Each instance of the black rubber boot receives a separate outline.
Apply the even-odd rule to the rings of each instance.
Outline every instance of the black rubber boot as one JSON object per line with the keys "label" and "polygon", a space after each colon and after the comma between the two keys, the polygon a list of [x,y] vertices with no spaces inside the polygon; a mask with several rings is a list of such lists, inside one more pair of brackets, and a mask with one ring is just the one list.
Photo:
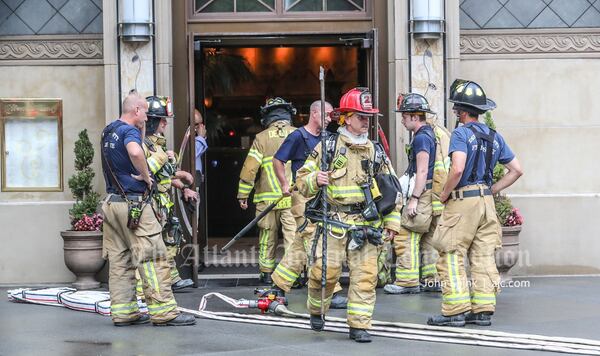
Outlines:
{"label": "black rubber boot", "polygon": [[343,296],[339,292],[333,294],[330,304],[330,308],[333,309],[345,309],[347,308],[348,298]]}
{"label": "black rubber boot", "polygon": [[427,322],[428,325],[443,326],[461,327],[465,326],[465,313],[455,315],[451,316],[447,316],[439,315],[430,317]]}
{"label": "black rubber boot", "polygon": [[491,321],[491,315],[494,314],[490,312],[486,312],[474,313],[470,312],[465,315],[465,322],[468,324],[475,324],[479,326],[491,326],[492,322]]}
{"label": "black rubber boot", "polygon": [[149,322],[150,322],[150,316],[147,314],[141,314],[139,318],[131,321],[118,322],[114,322],[115,327],[116,326],[125,326],[134,325],[145,324]]}
{"label": "black rubber boot", "polygon": [[296,279],[291,288],[294,289],[300,289],[304,287],[306,283],[303,277],[301,276]]}
{"label": "black rubber boot", "polygon": [[321,315],[312,315],[311,313],[310,318],[310,325],[312,330],[319,332],[323,330],[325,323]]}
{"label": "black rubber boot", "polygon": [[365,329],[350,328],[349,337],[351,339],[359,343],[369,343],[372,341],[371,336]]}
{"label": "black rubber boot", "polygon": [[269,285],[273,285],[273,281],[271,277],[271,272],[261,272],[260,274],[259,281],[264,284]]}
{"label": "black rubber boot", "polygon": [[175,318],[169,321],[162,323],[155,323],[152,325],[159,326],[185,326],[197,324],[194,316],[192,315],[181,313]]}
{"label": "black rubber boot", "polygon": [[188,288],[193,286],[194,282],[190,279],[183,279],[172,284],[171,287],[174,292],[183,289]]}

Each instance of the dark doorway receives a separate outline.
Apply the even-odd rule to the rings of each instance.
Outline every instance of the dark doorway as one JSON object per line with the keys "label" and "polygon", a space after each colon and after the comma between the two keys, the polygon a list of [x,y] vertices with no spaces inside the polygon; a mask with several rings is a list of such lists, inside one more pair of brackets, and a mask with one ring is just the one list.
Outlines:
{"label": "dark doorway", "polygon": [[[344,35],[334,35],[241,37],[231,38],[195,38],[194,64],[195,84],[195,104],[202,112],[207,124],[209,148],[204,158],[206,199],[206,230],[198,235],[201,247],[208,246],[210,252],[214,245],[222,246],[253,218],[255,213],[253,204],[247,211],[241,210],[236,199],[240,171],[255,135],[263,129],[260,124],[259,108],[267,98],[278,96],[292,102],[298,111],[293,123],[298,127],[307,122],[310,104],[320,97],[318,73],[321,64],[326,70],[326,98],[335,108],[344,92],[356,86],[369,86],[373,65],[368,34],[356,34]],[[249,237],[257,236],[257,230],[248,233]]]}

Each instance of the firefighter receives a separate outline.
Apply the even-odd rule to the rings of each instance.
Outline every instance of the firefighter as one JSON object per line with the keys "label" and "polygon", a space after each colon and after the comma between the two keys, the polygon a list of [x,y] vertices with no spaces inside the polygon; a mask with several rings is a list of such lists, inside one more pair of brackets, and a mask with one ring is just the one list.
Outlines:
{"label": "firefighter", "polygon": [[[182,191],[184,200],[194,203],[198,198],[197,193],[188,187],[194,183],[193,176],[187,172],[177,169],[175,152],[167,149],[165,134],[168,118],[173,118],[170,97],[150,96],[146,98],[149,108],[147,113],[148,121],[146,127],[144,142],[144,150],[150,170],[157,180],[157,192],[155,196],[163,221],[163,238],[167,247],[168,259],[171,270],[171,288],[176,291],[193,286],[193,281],[189,279],[182,279],[177,269],[175,259],[178,252],[182,236],[178,220],[173,211],[174,202],[171,196],[171,186]],[[138,295],[139,293],[139,282],[138,284]]]}
{"label": "firefighter", "polygon": [[[103,256],[107,257],[110,266],[109,277],[109,288],[111,300],[111,314],[113,322],[116,326],[140,324],[150,321],[156,325],[167,325],[171,326],[195,324],[195,317],[179,313],[170,287],[171,281],[166,248],[161,236],[162,227],[155,214],[152,198],[148,193],[154,184],[150,174],[142,147],[142,135],[139,128],[144,129],[148,107],[147,102],[135,92],[127,95],[122,105],[123,111],[121,117],[108,125],[103,131],[101,140],[102,150],[102,166],[108,195],[102,205],[104,219],[103,230]],[[150,317],[140,314],[135,294],[135,269],[140,269]]]}
{"label": "firefighter", "polygon": [[[391,165],[381,146],[368,140],[369,119],[380,111],[373,108],[370,91],[365,88],[353,88],[342,96],[339,108],[333,111],[339,115],[340,128],[337,135],[330,135],[325,142],[325,146],[318,144],[297,174],[296,183],[301,193],[308,198],[315,197],[321,187],[325,187],[329,209],[326,216],[317,214],[323,209],[314,205],[322,195],[312,200],[304,214],[318,225],[316,236],[317,244],[311,249],[316,253],[310,270],[307,306],[309,310],[311,328],[317,332],[324,328],[324,319],[320,309],[328,310],[333,292],[342,270],[342,261],[347,260],[350,272],[347,312],[347,322],[350,328],[349,337],[357,342],[370,342],[371,338],[366,329],[370,329],[375,300],[375,290],[377,282],[377,259],[385,238],[389,239],[400,229],[400,214],[393,195],[387,214],[380,214],[375,202],[384,200],[375,183],[374,177],[377,173],[394,174]],[[326,232],[327,252],[325,300],[321,295],[323,223],[324,218],[328,219]],[[322,154],[326,157],[327,169],[320,169]]]}
{"label": "firefighter", "polygon": [[[286,138],[274,157],[273,162],[276,174],[285,195],[291,195],[292,203],[291,212],[298,227],[305,225],[301,231],[297,231],[293,241],[285,252],[284,256],[277,266],[272,276],[274,285],[271,291],[280,296],[285,296],[298,281],[307,261],[307,247],[311,245],[312,238],[314,237],[315,227],[304,218],[304,211],[306,200],[296,189],[290,192],[290,184],[286,176],[286,163],[291,160],[292,179],[295,180],[297,171],[304,163],[309,155],[320,141],[321,128],[321,100],[311,103],[308,123],[304,126],[293,132]],[[345,309],[348,300],[339,293],[342,289],[341,285],[337,282],[331,302],[331,309]],[[325,127],[332,120],[329,116],[333,109],[330,103],[326,102],[325,107],[326,112],[325,121]]]}
{"label": "firefighter", "polygon": [[[437,263],[437,269],[441,281],[443,294],[441,315],[433,316],[428,319],[428,325],[463,326],[467,323],[483,326],[491,325],[491,316],[494,312],[500,279],[495,262],[495,249],[501,248],[501,227],[496,214],[493,196],[514,183],[523,173],[519,162],[501,135],[478,121],[478,116],[496,107],[495,103],[487,97],[482,88],[475,82],[457,79],[451,86],[449,101],[454,103],[453,110],[462,125],[453,131],[449,150],[452,163],[446,184],[440,196],[440,201],[446,204],[432,241],[440,256]],[[492,180],[494,168],[497,162],[503,164],[507,170],[507,174],[494,184]],[[468,258],[472,285],[468,287],[464,259]]]}
{"label": "firefighter", "polygon": [[[292,116],[297,112],[292,104],[279,97],[267,99],[266,105],[260,108],[261,116],[261,123],[266,129],[257,135],[250,149],[241,171],[237,198],[242,209],[247,209],[248,205],[247,200],[252,190],[256,189],[253,201],[256,205],[256,215],[260,214],[272,203],[282,196],[282,190],[273,168],[273,157],[287,136],[295,130],[291,125]],[[268,286],[272,284],[271,274],[275,267],[275,254],[279,227],[283,228],[284,248],[290,245],[293,240],[296,228],[295,222],[291,212],[291,197],[284,197],[275,208],[258,222],[259,232],[259,258],[260,280]],[[286,175],[291,178],[291,171],[289,165],[286,169]],[[255,181],[260,170],[260,175],[255,186]]]}
{"label": "firefighter", "polygon": [[413,135],[413,139],[407,151],[409,162],[406,178],[414,182],[410,196],[407,195],[407,203],[402,212],[402,229],[394,238],[393,243],[397,258],[395,277],[395,283],[384,286],[384,292],[390,294],[415,294],[424,291],[440,291],[435,265],[438,255],[430,242],[436,227],[441,204],[437,202],[438,196],[434,195],[434,191],[441,191],[447,176],[447,170],[444,157],[447,156],[449,137],[446,130],[438,127],[434,124],[428,124],[426,120],[426,114],[435,114],[431,109],[425,97],[415,92],[398,96],[398,108],[396,112],[402,113],[402,123]]}

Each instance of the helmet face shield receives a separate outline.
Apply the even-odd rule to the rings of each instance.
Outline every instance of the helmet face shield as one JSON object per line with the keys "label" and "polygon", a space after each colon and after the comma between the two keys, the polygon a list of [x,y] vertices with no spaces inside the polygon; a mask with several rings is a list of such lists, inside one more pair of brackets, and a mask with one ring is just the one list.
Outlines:
{"label": "helmet face shield", "polygon": [[172,104],[170,97],[164,96],[150,96],[146,98],[148,105],[148,110],[146,114],[149,118],[153,117],[160,118],[174,118]]}
{"label": "helmet face shield", "polygon": [[166,100],[166,105],[167,115],[171,117],[174,116],[173,111],[172,103],[170,97],[164,97],[165,102]]}

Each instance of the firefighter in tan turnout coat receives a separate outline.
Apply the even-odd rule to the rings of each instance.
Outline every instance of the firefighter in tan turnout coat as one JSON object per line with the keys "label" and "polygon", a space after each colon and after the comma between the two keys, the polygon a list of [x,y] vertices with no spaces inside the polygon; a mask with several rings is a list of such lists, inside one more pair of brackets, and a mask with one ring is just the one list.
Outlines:
{"label": "firefighter in tan turnout coat", "polygon": [[[296,129],[291,126],[292,115],[296,112],[292,104],[278,97],[268,100],[265,106],[261,107],[261,124],[267,128],[257,135],[250,149],[241,171],[237,198],[242,209],[247,209],[248,205],[247,201],[251,191],[255,191],[253,201],[256,205],[256,215],[260,214],[272,203],[282,196],[282,190],[273,167],[273,157],[287,136]],[[273,210],[258,222],[259,231],[259,266],[262,281],[267,284],[272,284],[271,274],[275,267],[275,256],[279,226],[283,229],[284,249],[293,241],[296,229],[296,224],[291,212],[291,197],[284,197]],[[291,179],[291,170],[288,163],[285,174]]]}
{"label": "firefighter in tan turnout coat", "polygon": [[[366,330],[370,328],[375,302],[375,290],[377,282],[377,259],[385,238],[389,239],[400,227],[400,214],[396,202],[396,192],[384,214],[374,202],[385,196],[379,190],[374,176],[379,173],[393,174],[389,160],[382,149],[368,139],[369,119],[379,111],[372,107],[371,95],[367,88],[353,88],[340,99],[340,107],[334,111],[341,114],[338,134],[329,136],[324,147],[319,143],[297,174],[296,182],[301,193],[307,197],[314,197],[319,191],[320,187],[325,186],[329,209],[327,227],[327,253],[325,299],[322,299],[321,279],[322,275],[322,233],[317,233],[314,263],[310,269],[307,306],[311,315],[310,320],[311,328],[316,331],[322,330],[325,322],[321,313],[328,310],[336,283],[342,271],[342,262],[347,261],[350,272],[347,312],[347,322],[350,327],[350,338],[358,342],[371,342],[371,336]],[[327,170],[321,170],[321,158],[323,154],[329,163]],[[318,217],[313,219],[318,226],[323,226],[323,215],[320,222]],[[307,207],[306,216],[310,219],[311,211]]]}
{"label": "firefighter in tan turnout coat", "polygon": [[[455,104],[453,109],[462,125],[453,131],[450,144],[451,167],[448,178],[440,197],[440,201],[446,204],[431,243],[439,252],[440,256],[437,263],[443,293],[441,314],[429,318],[428,325],[463,326],[468,323],[484,326],[491,325],[491,315],[495,312],[496,295],[499,291],[500,278],[495,262],[495,249],[501,248],[501,227],[496,213],[493,195],[514,183],[522,174],[520,163],[499,133],[478,121],[478,116],[497,107],[494,102],[487,98],[482,88],[475,82],[463,80],[456,80],[451,87],[449,101]],[[497,162],[504,164],[507,171],[505,176],[493,184],[493,171]],[[470,267],[471,286],[468,285],[465,264],[466,257]]]}

